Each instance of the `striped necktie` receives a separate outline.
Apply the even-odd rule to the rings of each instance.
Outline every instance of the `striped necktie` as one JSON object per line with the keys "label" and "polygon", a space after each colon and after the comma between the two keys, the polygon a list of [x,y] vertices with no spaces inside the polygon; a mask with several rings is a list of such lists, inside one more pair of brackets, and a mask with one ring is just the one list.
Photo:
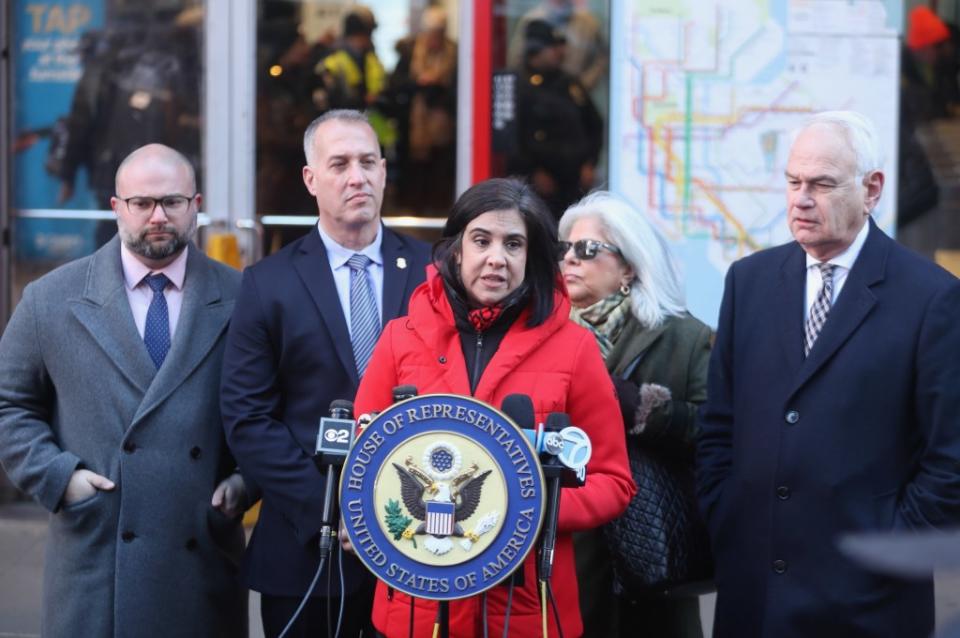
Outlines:
{"label": "striped necktie", "polygon": [[805,327],[804,356],[808,355],[825,323],[831,308],[833,289],[833,273],[835,266],[827,263],[821,263],[817,265],[821,273],[823,283],[810,311]]}
{"label": "striped necktie", "polygon": [[381,330],[381,325],[377,303],[372,284],[367,273],[367,268],[371,262],[370,258],[361,254],[355,254],[346,262],[351,271],[350,287],[351,339],[358,375],[362,378]]}

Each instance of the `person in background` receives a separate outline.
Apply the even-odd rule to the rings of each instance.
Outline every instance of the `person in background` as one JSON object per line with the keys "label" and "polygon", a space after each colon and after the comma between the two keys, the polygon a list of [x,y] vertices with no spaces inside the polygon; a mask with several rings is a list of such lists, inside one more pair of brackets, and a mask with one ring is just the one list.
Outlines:
{"label": "person in background", "polygon": [[905,96],[909,99],[911,108],[918,121],[954,116],[960,106],[960,65],[957,28],[944,22],[932,9],[921,5],[913,8],[909,13],[905,46],[901,59],[901,73]]}
{"label": "person in background", "polygon": [[422,30],[414,40],[410,70],[410,80],[414,88],[410,106],[408,138],[409,164],[403,188],[413,191],[411,199],[423,206],[439,211],[447,211],[453,200],[455,157],[455,127],[457,45],[446,36],[447,20],[445,11],[439,7],[429,7],[422,15]]}
{"label": "person in background", "polygon": [[513,35],[509,43],[507,58],[509,67],[520,68],[523,64],[526,28],[531,21],[538,20],[543,21],[562,34],[566,43],[563,52],[561,65],[564,72],[576,79],[591,94],[602,81],[607,70],[609,46],[604,36],[604,30],[599,20],[588,10],[576,7],[573,0],[543,0],[520,18],[513,30]]}
{"label": "person in background", "polygon": [[[223,424],[240,468],[263,489],[262,509],[244,561],[243,572],[248,587],[261,593],[261,614],[266,635],[273,638],[282,632],[308,589],[319,564],[318,539],[321,527],[325,479],[313,460],[319,420],[328,414],[332,400],[353,398],[383,322],[405,313],[410,292],[423,280],[430,254],[427,245],[387,229],[380,216],[385,180],[385,164],[374,132],[363,113],[336,109],[316,118],[304,132],[305,165],[302,170],[304,184],[317,203],[318,221],[306,235],[245,270],[226,345],[221,392]],[[334,574],[330,591],[325,573],[288,637],[327,635],[328,626],[335,627],[342,593],[346,604],[340,636],[355,638],[369,621],[372,578],[353,555],[343,561],[346,589],[340,592],[336,552],[326,574]]]}
{"label": "person in background", "polygon": [[[499,178],[484,181],[468,189],[453,205],[425,283],[412,294],[408,316],[388,323],[356,395],[356,414],[380,411],[392,403],[392,387],[412,383],[421,394],[444,393],[471,396],[497,407],[511,393],[529,394],[534,404],[536,422],[543,423],[550,411],[567,413],[573,423],[587,431],[594,446],[584,487],[562,490],[552,584],[560,617],[558,626],[553,614],[549,613],[549,635],[579,636],[582,632],[571,533],[596,527],[619,515],[635,492],[630,478],[616,398],[592,334],[569,321],[569,302],[559,279],[554,226],[549,212],[530,187],[517,180]],[[451,637],[477,637],[485,613],[491,636],[504,634],[505,615],[509,611],[509,636],[539,636],[542,630],[533,552],[523,565],[523,586],[498,586],[486,592],[484,607],[479,596],[449,603]],[[418,600],[414,617],[409,596],[378,583],[372,618],[377,631],[390,638],[407,637],[413,622],[415,636],[431,635],[438,603]]]}
{"label": "person in background", "polygon": [[369,8],[357,6],[344,16],[340,47],[317,64],[315,71],[320,80],[318,87],[313,91],[313,102],[319,112],[335,109],[363,110],[373,105],[386,87],[387,79],[386,72],[374,49],[372,35],[377,25]]}
{"label": "person in background", "polygon": [[112,201],[119,233],[94,254],[57,269],[28,285],[0,341],[0,461],[13,482],[51,512],[45,559],[41,634],[53,638],[78,636],[247,636],[247,592],[237,573],[245,542],[240,515],[257,496],[238,473],[223,436],[217,393],[228,324],[240,278],[237,271],[209,259],[192,243],[201,202],[192,165],[182,154],[166,146],[152,144],[137,149],[119,164]]}
{"label": "person in background", "polygon": [[624,515],[602,529],[587,531],[574,537],[586,635],[601,637],[644,634],[662,638],[702,636],[697,598],[665,598],[665,590],[684,581],[709,577],[708,541],[697,513],[694,484],[695,414],[706,397],[706,380],[712,334],[710,328],[689,314],[685,305],[682,285],[665,241],[641,212],[611,193],[597,191],[567,209],[560,222],[561,269],[572,304],[571,319],[592,331],[619,395],[631,469],[638,491]]}
{"label": "person in background", "polygon": [[508,159],[509,173],[527,176],[540,196],[546,201],[557,220],[565,209],[592,187],[603,138],[603,121],[589,95],[576,79],[562,70],[561,65],[565,40],[561,32],[543,20],[532,20],[526,25],[524,66],[520,76],[517,93],[517,149]]}
{"label": "person in background", "polygon": [[909,581],[870,572],[839,551],[838,540],[850,533],[943,529],[960,523],[960,285],[956,277],[891,240],[870,217],[882,195],[885,180],[878,130],[868,118],[849,110],[818,113],[804,123],[791,147],[785,170],[787,222],[795,241],[744,257],[728,269],[708,379],[708,395],[700,416],[697,488],[712,542],[717,592],[714,637],[824,638],[929,636],[934,629],[933,578]]}

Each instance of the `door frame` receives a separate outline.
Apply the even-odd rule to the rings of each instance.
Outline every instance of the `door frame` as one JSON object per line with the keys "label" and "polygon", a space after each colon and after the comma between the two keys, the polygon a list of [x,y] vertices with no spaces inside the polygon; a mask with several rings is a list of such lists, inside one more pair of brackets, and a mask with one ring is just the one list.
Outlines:
{"label": "door frame", "polygon": [[11,311],[12,239],[11,217],[12,189],[11,160],[12,156],[11,133],[12,120],[11,77],[11,66],[10,44],[12,37],[11,29],[12,3],[5,2],[0,10],[0,105],[4,106],[7,116],[0,118],[0,172],[0,334],[2,334]]}

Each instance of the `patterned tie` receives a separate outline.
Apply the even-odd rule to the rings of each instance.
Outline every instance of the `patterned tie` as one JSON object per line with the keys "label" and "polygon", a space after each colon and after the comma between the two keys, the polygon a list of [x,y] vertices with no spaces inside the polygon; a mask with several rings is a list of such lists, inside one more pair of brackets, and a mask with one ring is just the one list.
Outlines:
{"label": "patterned tie", "polygon": [[362,377],[380,333],[381,327],[377,304],[372,285],[367,274],[366,270],[371,261],[369,257],[361,254],[354,254],[346,263],[351,269],[350,292],[351,326],[351,339],[358,375]]}
{"label": "patterned tie", "polygon": [[153,291],[153,297],[147,312],[144,333],[144,341],[151,359],[159,370],[169,350],[171,343],[169,325],[169,317],[167,303],[163,293],[170,280],[163,274],[148,275],[144,280]]}
{"label": "patterned tie", "polygon": [[804,356],[808,355],[825,323],[830,310],[833,290],[833,273],[835,266],[827,263],[821,263],[817,265],[821,273],[823,284],[811,308],[805,327]]}

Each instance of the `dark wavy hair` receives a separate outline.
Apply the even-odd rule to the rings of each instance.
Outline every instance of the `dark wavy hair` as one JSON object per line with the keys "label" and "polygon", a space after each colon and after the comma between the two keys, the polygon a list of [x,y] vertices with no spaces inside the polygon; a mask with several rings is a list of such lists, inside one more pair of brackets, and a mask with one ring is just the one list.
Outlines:
{"label": "dark wavy hair", "polygon": [[527,237],[527,257],[523,283],[531,306],[530,327],[542,324],[554,309],[554,296],[559,276],[559,263],[557,259],[557,234],[555,220],[544,202],[533,190],[531,186],[515,178],[492,178],[476,184],[463,193],[454,204],[440,239],[433,247],[433,261],[447,286],[464,299],[468,298],[461,279],[457,258],[460,254],[464,229],[474,219],[487,212],[502,210],[516,210],[524,221]]}

